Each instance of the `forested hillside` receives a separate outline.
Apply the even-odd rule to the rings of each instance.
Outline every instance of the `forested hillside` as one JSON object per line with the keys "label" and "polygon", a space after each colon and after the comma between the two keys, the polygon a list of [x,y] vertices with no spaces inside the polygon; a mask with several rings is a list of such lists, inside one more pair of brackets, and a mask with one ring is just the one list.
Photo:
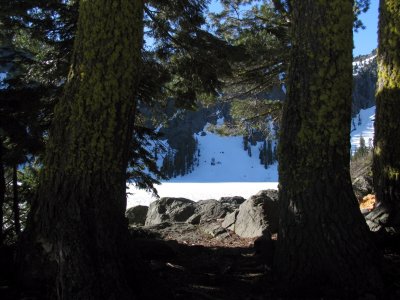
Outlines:
{"label": "forested hillside", "polygon": [[[228,102],[222,102],[218,104],[200,108],[195,111],[181,110],[177,111],[173,107],[175,102],[171,101],[167,111],[167,122],[159,128],[165,149],[156,149],[158,162],[162,167],[161,171],[169,178],[181,177],[194,171],[204,161],[198,156],[199,138],[195,135],[201,135],[203,131],[211,130],[215,134],[215,138],[232,135],[243,139],[241,145],[226,143],[226,149],[220,147],[220,152],[227,152],[230,147],[240,147],[254,157],[259,158],[259,164],[266,166],[274,164],[276,160],[276,146],[279,127],[279,120],[271,125],[275,128],[270,131],[257,130],[257,124],[248,123],[247,133],[231,127],[232,123],[232,104]],[[352,131],[358,129],[361,125],[365,127],[374,125],[367,119],[374,114],[360,116],[360,110],[368,109],[375,105],[375,94],[377,75],[376,49],[371,54],[357,57],[353,61],[353,78],[354,82],[352,102]],[[281,101],[285,98],[284,88],[275,87],[272,93],[261,93],[255,96],[259,99]],[[363,130],[358,130],[356,136],[352,137],[352,148],[353,153],[359,144],[360,133],[362,137]],[[364,137],[367,143],[373,142],[373,130],[365,133]],[[202,181],[213,180],[205,174],[202,180],[200,173],[196,173],[195,180]],[[211,143],[202,145],[203,152],[213,152]],[[246,182],[250,178],[263,178],[263,176],[253,176],[244,171],[242,176],[246,176]],[[266,175],[270,172],[265,172],[265,177],[273,181],[277,180],[277,175]],[[225,160],[225,164],[234,164],[235,156],[229,156],[229,160]],[[217,124],[218,119],[223,120],[227,125],[212,126]],[[231,174],[231,178],[240,178],[240,176]],[[267,158],[267,150],[273,153]],[[251,151],[247,145],[254,145]],[[268,117],[264,117],[265,122],[268,123]],[[240,154],[237,158],[244,157]],[[270,144],[274,144],[270,150]],[[209,150],[203,147],[211,147]],[[193,177],[188,175],[187,179]],[[259,171],[259,166],[255,166]]]}

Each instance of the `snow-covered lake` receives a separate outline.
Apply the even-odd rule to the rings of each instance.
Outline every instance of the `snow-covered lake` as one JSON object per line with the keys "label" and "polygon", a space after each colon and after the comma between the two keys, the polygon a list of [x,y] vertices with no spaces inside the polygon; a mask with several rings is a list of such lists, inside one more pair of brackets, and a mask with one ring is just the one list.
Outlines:
{"label": "snow-covered lake", "polygon": [[[219,199],[226,196],[241,196],[246,199],[255,194],[261,190],[270,189],[277,189],[278,183],[276,182],[215,182],[201,183],[179,182],[165,182],[156,187],[161,198],[162,197],[182,197],[196,201],[210,199]],[[132,184],[128,190],[128,199],[127,208],[138,205],[147,205],[156,200],[151,194],[143,190],[138,190]]]}

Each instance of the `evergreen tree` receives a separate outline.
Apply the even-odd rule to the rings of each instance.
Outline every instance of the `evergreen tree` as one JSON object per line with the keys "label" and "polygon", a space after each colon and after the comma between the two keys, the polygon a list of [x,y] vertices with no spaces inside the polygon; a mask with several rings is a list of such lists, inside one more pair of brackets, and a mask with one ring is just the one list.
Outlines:
{"label": "evergreen tree", "polygon": [[128,265],[125,241],[128,233],[124,215],[126,206],[125,194],[130,143],[136,95],[139,81],[143,32],[143,1],[120,0],[116,1],[98,0],[94,1],[80,1],[78,26],[72,59],[72,64],[63,98],[58,102],[46,150],[43,174],[41,178],[38,198],[33,202],[25,240],[24,257],[26,274],[38,267],[37,262],[46,261],[57,270],[55,287],[58,299],[132,299],[133,292],[137,293],[140,269],[133,270],[135,292],[130,286],[126,277]]}
{"label": "evergreen tree", "polygon": [[400,5],[399,1],[393,0],[380,0],[379,30],[378,61],[378,80],[376,96],[375,132],[374,145],[373,167],[374,187],[378,201],[382,203],[390,213],[389,223],[396,216],[400,216],[400,120],[400,55],[399,51],[400,45],[400,40],[399,36],[400,28]]}
{"label": "evergreen tree", "polygon": [[267,155],[266,148],[266,143],[265,139],[263,145],[259,150],[259,154],[260,164],[266,166],[266,153]]}
{"label": "evergreen tree", "polygon": [[352,24],[354,19],[352,6],[353,0],[329,0],[319,1],[291,1],[291,44],[290,65],[288,75],[288,98],[284,105],[283,119],[280,135],[280,162],[279,167],[280,189],[280,218],[275,262],[275,267],[285,289],[293,293],[301,291],[312,291],[317,295],[327,287],[345,293],[337,297],[349,297],[371,291],[380,291],[382,281],[379,273],[377,251],[370,238],[370,234],[353,192],[349,172],[349,141],[351,113],[352,67]]}
{"label": "evergreen tree", "polygon": [[360,138],[359,147],[354,153],[352,159],[357,159],[361,157],[363,157],[367,155],[369,150],[366,145],[365,140],[361,134]]}
{"label": "evergreen tree", "polygon": [[243,143],[244,151],[248,151],[249,146],[249,142],[248,139],[249,139],[247,135],[243,136]]}
{"label": "evergreen tree", "polygon": [[[0,89],[0,103],[1,107],[0,112],[0,170],[1,182],[5,182],[5,174],[7,169],[11,171],[21,164],[26,162],[30,156],[42,154],[44,143],[44,133],[48,126],[48,112],[45,105],[41,102],[42,92],[42,87],[37,87],[27,88],[15,86],[11,83],[6,89]],[[15,221],[12,226],[19,234],[18,200],[15,196],[13,205]],[[3,209],[6,189],[0,188],[0,207]],[[15,184],[14,195],[17,196],[17,186]],[[16,183],[16,178],[14,177],[12,182]],[[3,221],[2,216],[0,213],[0,220]],[[18,174],[14,172],[15,176]]]}
{"label": "evergreen tree", "polygon": [[273,156],[272,145],[272,141],[270,140],[268,140],[268,145],[266,150],[267,164],[268,165],[272,165],[273,163]]}

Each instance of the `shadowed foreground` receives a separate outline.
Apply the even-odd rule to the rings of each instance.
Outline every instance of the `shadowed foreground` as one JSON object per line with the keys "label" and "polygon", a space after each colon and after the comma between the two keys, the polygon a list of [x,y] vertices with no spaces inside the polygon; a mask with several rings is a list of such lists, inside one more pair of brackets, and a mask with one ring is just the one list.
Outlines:
{"label": "shadowed foreground", "polygon": [[[136,228],[131,230],[131,246],[139,249],[144,260],[150,265],[152,270],[170,290],[176,299],[227,299],[231,300],[240,299],[317,298],[324,297],[330,299],[343,299],[341,291],[320,287],[301,295],[290,295],[290,288],[279,287],[279,282],[275,281],[271,268],[271,257],[275,242],[264,244],[252,239],[243,239],[232,233],[228,238],[222,239],[215,238],[197,231],[190,231],[183,225],[180,229],[174,232],[170,230],[165,230],[160,227],[151,229]],[[12,248],[5,248],[1,250],[0,299],[24,299],[39,300],[45,291],[33,290],[27,290],[21,291],[15,280],[13,272],[12,258],[14,253]],[[398,299],[400,295],[400,243],[393,243],[380,246],[384,254],[383,271],[386,286],[384,299]],[[157,283],[154,283],[154,289],[157,289]],[[368,297],[374,295],[364,295]]]}

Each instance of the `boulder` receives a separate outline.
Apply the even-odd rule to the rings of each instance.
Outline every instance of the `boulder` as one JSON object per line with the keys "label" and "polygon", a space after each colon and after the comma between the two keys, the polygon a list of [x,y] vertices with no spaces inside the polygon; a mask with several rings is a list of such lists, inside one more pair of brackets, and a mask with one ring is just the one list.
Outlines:
{"label": "boulder", "polygon": [[165,222],[185,222],[195,213],[197,205],[194,201],[188,199],[182,198],[175,198],[165,197],[150,204],[147,214],[145,224],[146,226],[155,225]]}
{"label": "boulder", "polygon": [[372,176],[366,175],[362,175],[354,179],[352,183],[354,192],[357,198],[357,199],[361,199],[367,195],[372,193],[373,189]]}
{"label": "boulder", "polygon": [[236,206],[236,205],[238,206],[242,204],[246,199],[240,196],[234,196],[232,197],[221,197],[219,201],[222,203],[231,205]]}
{"label": "boulder", "polygon": [[364,217],[369,228],[373,235],[375,242],[379,244],[386,244],[397,243],[400,235],[400,214],[395,214],[391,215],[388,209],[381,203],[377,203],[371,211],[364,213]]}
{"label": "boulder", "polygon": [[373,193],[372,165],[372,152],[369,152],[367,155],[353,158],[350,164],[350,173],[354,192],[356,196],[359,201],[365,196],[369,194]]}
{"label": "boulder", "polygon": [[380,230],[387,224],[389,216],[389,214],[383,205],[379,205],[376,207],[369,213],[364,216],[369,227],[371,231],[376,232]]}
{"label": "boulder", "polygon": [[137,226],[144,225],[145,223],[148,210],[148,206],[147,206],[137,205],[139,206],[132,207],[127,210],[125,216],[126,214],[127,220],[128,218],[129,225]]}
{"label": "boulder", "polygon": [[194,215],[189,218],[187,222],[193,224],[198,224],[217,219],[223,218],[229,213],[233,211],[232,206],[213,199],[208,200],[203,200],[196,202],[197,206]]}
{"label": "boulder", "polygon": [[238,209],[233,212],[225,216],[224,220],[222,223],[222,227],[223,227],[230,230],[235,231],[235,225],[236,219],[239,211]]}
{"label": "boulder", "polygon": [[[223,235],[224,238],[225,236],[229,234],[225,228],[221,227],[221,225],[217,223],[211,222],[209,223],[204,223],[200,228],[200,230],[207,234],[211,235],[211,237],[217,237]],[[226,235],[224,235],[225,233]]]}
{"label": "boulder", "polygon": [[236,234],[242,237],[249,238],[263,236],[267,231],[271,234],[277,232],[278,228],[278,190],[263,190],[250,198],[240,205],[236,220],[234,227]]}

